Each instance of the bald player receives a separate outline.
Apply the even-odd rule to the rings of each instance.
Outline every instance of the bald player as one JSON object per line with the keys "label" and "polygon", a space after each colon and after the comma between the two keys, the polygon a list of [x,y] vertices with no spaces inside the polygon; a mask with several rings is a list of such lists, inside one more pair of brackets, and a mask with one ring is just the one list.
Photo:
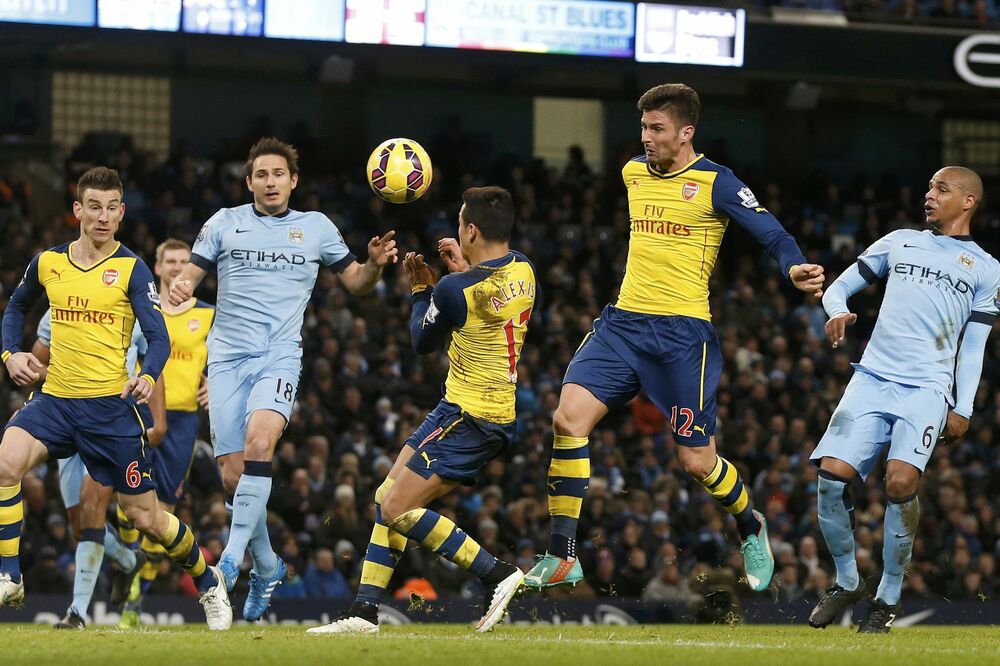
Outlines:
{"label": "bald player", "polygon": [[887,448],[886,482],[887,506],[884,519],[883,556],[884,572],[868,613],[858,629],[862,633],[888,633],[899,611],[902,582],[920,517],[917,493],[920,478],[938,441],[953,442],[966,434],[982,370],[985,345],[1000,304],[1000,264],[974,241],[970,233],[972,220],[983,199],[983,184],[976,173],[964,167],[945,167],[932,176],[925,198],[926,231],[899,229],[874,242],[829,288],[822,302],[830,318],[826,325],[827,338],[835,349],[844,343],[846,327],[858,320],[846,305],[849,297],[871,284],[885,279],[885,294],[874,331],[824,435],[811,457],[819,467],[818,508],[820,527],[836,565],[836,582],[821,598],[808,620],[812,627],[826,627],[866,594],[865,586],[858,574],[854,548],[853,509],[848,485],[857,475],[864,479]]}
{"label": "bald player", "polygon": [[716,394],[722,368],[719,342],[711,322],[708,285],[723,236],[731,219],[751,233],[777,262],[783,275],[799,290],[820,295],[823,283],[823,267],[807,263],[796,243],[772,214],[759,204],[751,190],[728,169],[697,153],[692,145],[701,105],[697,92],[683,84],[664,84],[650,89],[638,100],[645,153],[629,161],[621,170],[629,201],[630,231],[628,260],[618,302],[607,307],[578,349],[567,370],[553,421],[554,445],[548,476],[549,509],[552,519],[548,552],[525,577],[525,584],[539,588],[580,581],[583,572],[576,557],[575,534],[590,473],[588,437],[609,409],[623,405],[643,390],[671,422],[681,464],[736,520],[749,587],[758,591],[769,586],[774,566],[763,516],[755,511],[735,467],[717,454],[714,434],[716,426]]}

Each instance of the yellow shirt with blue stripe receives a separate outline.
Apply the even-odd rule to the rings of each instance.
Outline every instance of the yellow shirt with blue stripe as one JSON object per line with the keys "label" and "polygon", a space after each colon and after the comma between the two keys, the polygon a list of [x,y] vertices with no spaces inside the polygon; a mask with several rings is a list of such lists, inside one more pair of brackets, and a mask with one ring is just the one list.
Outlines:
{"label": "yellow shirt with blue stripe", "polygon": [[622,177],[628,193],[630,228],[628,260],[616,307],[632,312],[656,315],[677,315],[710,320],[708,283],[729,221],[734,220],[750,232],[779,263],[786,278],[792,266],[806,262],[796,243],[773,215],[760,205],[750,189],[727,168],[699,155],[691,162],[675,172],[660,172],[642,156],[631,159],[622,169]]}
{"label": "yellow shirt with blue stripe", "polygon": [[25,314],[43,293],[47,297],[51,311],[50,363],[42,392],[59,398],[94,398],[120,394],[129,377],[126,365],[126,353],[131,344],[136,319],[148,344],[142,368],[142,377],[152,384],[160,374],[169,354],[169,341],[153,277],[145,262],[119,242],[111,255],[86,269],[75,263],[70,252],[71,242],[42,252],[31,260],[23,278],[11,296],[2,323],[2,357],[5,361],[12,353],[21,351]]}
{"label": "yellow shirt with blue stripe", "polygon": [[518,362],[537,293],[536,275],[533,265],[523,254],[512,251],[503,257],[478,264],[464,272],[451,274],[441,279],[438,285],[414,292],[410,323],[414,347],[418,353],[431,353],[450,338],[448,353],[450,365],[445,385],[445,400],[458,405],[470,415],[494,423],[509,423],[515,420],[515,394]]}
{"label": "yellow shirt with blue stripe", "polygon": [[208,356],[207,339],[214,318],[215,307],[201,300],[193,299],[176,312],[163,312],[170,340],[170,356],[163,370],[166,398],[166,409],[172,411],[196,412],[198,408],[197,395]]}

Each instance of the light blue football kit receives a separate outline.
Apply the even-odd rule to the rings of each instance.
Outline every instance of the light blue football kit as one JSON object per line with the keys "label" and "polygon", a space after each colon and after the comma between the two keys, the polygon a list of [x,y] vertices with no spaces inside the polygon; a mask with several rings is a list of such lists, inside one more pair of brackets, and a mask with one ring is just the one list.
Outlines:
{"label": "light blue football kit", "polygon": [[218,270],[218,292],[215,321],[208,339],[209,359],[208,369],[211,430],[216,457],[243,450],[247,419],[254,410],[268,409],[281,413],[287,421],[291,414],[301,367],[301,333],[304,311],[316,281],[320,264],[331,266],[337,273],[355,260],[335,225],[323,213],[288,210],[277,217],[259,214],[252,204],[219,210],[203,227],[194,246],[191,262],[206,270]]}
{"label": "light blue football kit", "polygon": [[[208,340],[208,383],[211,436],[216,457],[243,451],[248,421],[253,411],[270,410],[280,413],[287,423],[291,415],[301,369],[301,332],[305,308],[312,293],[321,263],[339,272],[355,261],[337,227],[323,213],[288,210],[276,216],[263,215],[251,204],[220,210],[201,229],[193,248],[191,262],[206,271],[215,266],[219,278],[215,319]],[[266,523],[266,507],[271,489],[271,462],[247,461],[234,496],[229,502],[233,512],[230,537],[219,565],[231,590],[248,545],[254,562],[244,618],[251,621],[262,617],[274,588],[285,575],[285,567],[270,546]]]}
{"label": "light blue football kit", "polygon": [[[829,287],[822,302],[830,318],[848,312],[847,299],[868,285],[886,278],[885,294],[873,334],[824,435],[810,458],[818,465],[825,456],[842,460],[866,478],[884,448],[888,447],[888,459],[902,461],[923,472],[948,419],[948,410],[969,419],[982,370],[985,346],[1000,304],[1000,264],[967,236],[942,236],[931,231],[897,230],[875,242]],[[817,499],[820,528],[836,566],[836,586],[847,591],[858,591],[861,585],[855,554],[853,508],[849,488],[850,480],[823,469],[819,472]],[[888,495],[883,528],[883,573],[875,598],[896,609],[919,520],[919,501],[915,493],[901,498]]]}
{"label": "light blue football kit", "polygon": [[902,460],[923,471],[946,422],[949,407],[968,419],[981,373],[984,346],[997,312],[1000,295],[1000,264],[968,237],[952,237],[906,229],[895,231],[875,242],[828,290],[822,301],[830,318],[849,311],[845,301],[851,295],[882,278],[887,278],[884,298],[873,334],[826,432],[811,458],[816,462],[826,455],[846,461],[866,478],[883,447],[889,446],[888,458]]}

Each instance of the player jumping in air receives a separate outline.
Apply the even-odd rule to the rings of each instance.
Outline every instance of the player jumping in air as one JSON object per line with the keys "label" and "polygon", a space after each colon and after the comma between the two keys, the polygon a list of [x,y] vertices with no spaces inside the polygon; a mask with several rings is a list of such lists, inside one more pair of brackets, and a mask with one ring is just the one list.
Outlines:
{"label": "player jumping in air", "polygon": [[348,248],[336,226],[322,213],[290,210],[288,201],[299,180],[298,153],[293,147],[274,138],[264,138],[252,146],[245,166],[247,187],[253,194],[253,203],[221,210],[205,223],[196,241],[190,261],[170,289],[169,303],[176,308],[190,301],[193,291],[213,265],[218,271],[218,290],[215,320],[209,337],[208,393],[212,441],[232,510],[232,525],[228,544],[219,563],[230,591],[235,583],[248,545],[253,559],[249,593],[243,610],[246,621],[260,620],[269,605],[273,589],[284,579],[287,569],[271,548],[266,523],[266,508],[271,489],[273,450],[292,413],[301,367],[301,333],[304,311],[322,264],[334,269],[346,289],[355,295],[373,290],[387,262],[395,262],[398,253],[392,231],[368,242],[368,261],[360,264]]}
{"label": "player jumping in air", "polygon": [[[113,486],[129,519],[191,574],[200,593],[210,629],[229,629],[232,613],[221,572],[207,565],[190,528],[158,505],[144,424],[135,406],[147,402],[169,353],[169,341],[152,275],[144,263],[114,238],[125,212],[122,183],[115,171],[97,166],[81,176],[73,208],[80,225],[80,239],[42,252],[31,261],[20,284],[12,294],[2,322],[2,358],[12,379],[21,386],[37,381],[42,364],[31,353],[21,351],[25,312],[44,291],[52,310],[51,356],[45,382],[7,424],[0,447],[0,604],[17,605],[23,601],[24,591],[18,554],[24,507],[20,483],[25,473],[51,455],[61,459],[79,453],[92,478],[103,486]],[[149,345],[141,375],[129,379],[126,369],[126,351],[136,318]],[[103,528],[93,538],[97,547],[103,540]]]}
{"label": "player jumping in air", "polygon": [[331,624],[310,629],[308,633],[347,634],[379,632],[377,609],[409,537],[481,578],[486,592],[485,612],[476,627],[479,632],[489,631],[503,616],[512,597],[521,586],[523,575],[515,566],[496,559],[446,517],[425,507],[460,484],[473,484],[481,469],[510,443],[514,434],[516,369],[536,296],[536,271],[524,255],[510,250],[508,243],[515,215],[510,193],[498,186],[466,189],[459,217],[458,239],[442,239],[438,249],[451,273],[440,281],[421,255],[407,254],[404,264],[412,289],[411,333],[417,353],[432,353],[448,343],[449,368],[443,399],[407,440],[388,476],[375,493],[376,521],[367,551],[357,597],[351,608]]}
{"label": "player jumping in air", "polygon": [[617,303],[607,306],[579,347],[565,374],[558,408],[553,417],[554,443],[548,478],[549,511],[552,518],[548,551],[525,578],[525,585],[541,588],[580,581],[583,573],[576,555],[575,538],[584,495],[590,479],[589,434],[609,409],[625,404],[642,390],[670,420],[682,467],[737,520],[747,580],[752,589],[760,591],[769,585],[774,567],[764,517],[755,511],[735,467],[717,454],[714,434],[716,426],[716,393],[722,368],[719,343],[710,319],[708,284],[726,227],[731,219],[751,233],[778,263],[782,272],[796,288],[811,294],[822,294],[823,268],[806,262],[794,240],[732,172],[695,152],[692,142],[701,106],[697,92],[683,84],[664,84],[648,90],[638,101],[645,154],[629,161],[621,171],[628,195],[631,228],[626,271]]}
{"label": "player jumping in air", "polygon": [[977,173],[963,167],[945,167],[933,175],[925,199],[926,221],[931,230],[897,230],[876,241],[829,288],[822,302],[830,318],[825,331],[834,349],[843,344],[846,327],[858,319],[847,307],[847,298],[871,284],[886,279],[885,295],[872,336],[823,437],[810,458],[820,467],[818,486],[819,525],[836,565],[836,582],[822,597],[808,619],[811,627],[826,627],[866,594],[865,584],[859,577],[855,556],[853,507],[848,486],[855,475],[865,479],[884,449],[888,448],[885,483],[888,502],[884,518],[883,555],[884,571],[869,613],[859,626],[860,633],[887,633],[899,611],[902,581],[910,557],[920,514],[917,493],[919,480],[940,437],[949,443],[965,435],[982,371],[985,346],[1000,304],[1000,264],[971,239],[971,222],[983,196],[983,185]]}

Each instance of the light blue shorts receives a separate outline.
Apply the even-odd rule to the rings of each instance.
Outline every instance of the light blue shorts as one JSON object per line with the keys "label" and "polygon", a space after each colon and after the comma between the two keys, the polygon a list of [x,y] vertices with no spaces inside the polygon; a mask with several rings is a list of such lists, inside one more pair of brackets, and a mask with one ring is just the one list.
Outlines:
{"label": "light blue shorts", "polygon": [[270,351],[264,354],[208,363],[208,390],[211,439],[216,457],[243,451],[247,426],[251,413],[260,410],[270,410],[280,413],[288,423],[294,405],[301,369],[301,349],[296,347]]}
{"label": "light blue shorts", "polygon": [[89,475],[79,453],[58,460],[60,490],[65,508],[69,509],[78,506],[80,502],[81,488],[84,475]]}
{"label": "light blue shorts", "polygon": [[885,380],[858,369],[850,381],[823,437],[810,457],[817,466],[823,457],[831,457],[849,463],[865,480],[883,450],[888,446],[888,458],[907,462],[923,472],[946,423],[949,405],[943,393],[933,389],[908,386]]}

